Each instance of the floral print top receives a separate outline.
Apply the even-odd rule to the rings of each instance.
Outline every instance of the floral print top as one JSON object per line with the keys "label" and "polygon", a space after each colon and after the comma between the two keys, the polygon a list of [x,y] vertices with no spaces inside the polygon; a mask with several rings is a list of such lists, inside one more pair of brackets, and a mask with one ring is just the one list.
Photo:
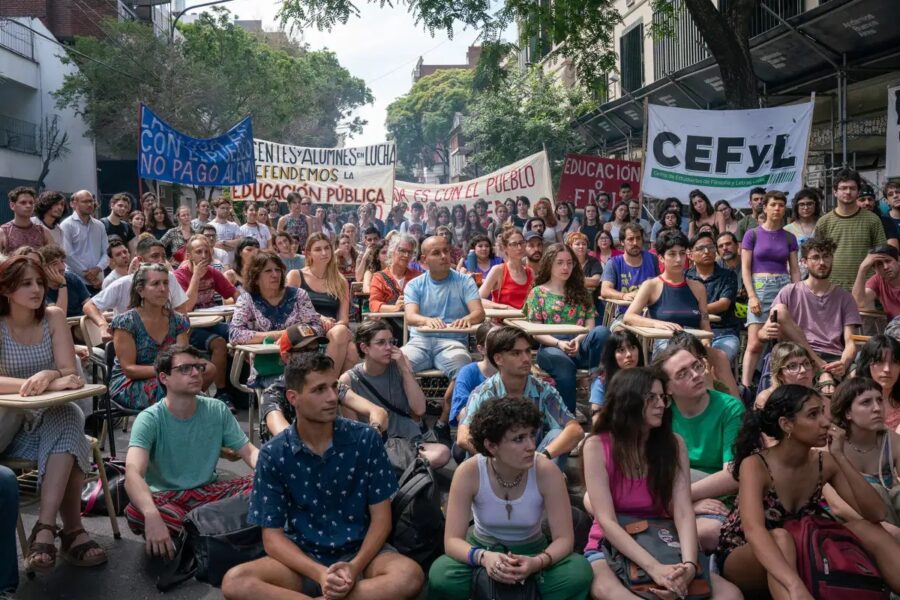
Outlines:
{"label": "floral print top", "polygon": [[535,323],[561,324],[585,326],[588,320],[597,318],[595,308],[591,305],[578,306],[567,303],[565,297],[549,291],[538,285],[530,291],[525,301],[523,311],[526,319]]}
{"label": "floral print top", "polygon": [[244,292],[237,300],[233,318],[229,327],[229,339],[232,344],[244,344],[249,342],[257,332],[276,331],[285,329],[293,325],[302,324],[310,325],[319,335],[324,335],[320,316],[315,310],[306,291],[288,286],[279,305],[274,306],[259,295]]}

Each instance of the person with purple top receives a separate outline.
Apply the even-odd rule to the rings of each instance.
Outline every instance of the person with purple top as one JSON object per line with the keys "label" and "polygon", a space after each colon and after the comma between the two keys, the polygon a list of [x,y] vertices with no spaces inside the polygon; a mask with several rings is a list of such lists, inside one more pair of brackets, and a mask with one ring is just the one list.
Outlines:
{"label": "person with purple top", "polygon": [[[604,267],[601,279],[601,298],[618,300],[633,301],[642,283],[659,275],[658,265],[656,257],[643,249],[644,233],[639,223],[625,223],[619,233],[620,242],[624,245],[624,254],[610,258]],[[615,327],[625,314],[628,306],[619,306],[616,312],[616,318],[611,328]]]}
{"label": "person with purple top", "polygon": [[748,296],[747,327],[748,331],[748,341],[742,364],[742,385],[748,388],[752,386],[757,363],[763,351],[763,344],[758,335],[760,328],[767,322],[772,304],[779,291],[789,284],[799,282],[798,246],[796,236],[784,230],[784,226],[787,198],[783,192],[773,190],[766,193],[763,202],[765,221],[759,226],[748,231],[741,240],[742,277]]}

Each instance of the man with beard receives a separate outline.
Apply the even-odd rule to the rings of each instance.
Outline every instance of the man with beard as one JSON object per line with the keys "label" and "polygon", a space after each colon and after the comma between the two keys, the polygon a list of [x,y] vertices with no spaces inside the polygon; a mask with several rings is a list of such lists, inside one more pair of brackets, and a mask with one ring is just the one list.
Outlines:
{"label": "man with beard", "polygon": [[535,273],[543,256],[544,246],[543,234],[535,231],[525,231],[524,236],[526,247],[526,258],[527,264]]}
{"label": "man with beard", "polygon": [[546,227],[545,221],[539,217],[533,217],[526,222],[525,229],[526,232],[533,231],[540,234],[543,237]]}
{"label": "man with beard", "polygon": [[761,187],[755,187],[750,192],[750,202],[751,214],[745,216],[739,220],[737,230],[736,236],[739,242],[742,240],[744,234],[749,230],[758,227],[758,216],[762,213],[764,206],[764,201],[766,190]]}
{"label": "man with beard", "polygon": [[[876,299],[881,305],[890,320],[900,315],[900,254],[895,247],[882,245],[871,250],[861,264],[853,289],[853,295],[860,310],[874,310]],[[867,280],[866,275],[870,269],[874,269],[875,274]]]}
{"label": "man with beard", "polygon": [[111,199],[109,203],[110,209],[110,214],[101,220],[106,230],[108,238],[115,236],[119,237],[126,245],[135,237],[134,233],[130,225],[127,221],[131,208],[131,198],[125,193],[117,193]]}
{"label": "man with beard", "polygon": [[802,259],[809,272],[808,279],[784,286],[773,301],[768,320],[759,332],[759,340],[787,340],[804,347],[814,359],[816,370],[824,369],[839,379],[847,372],[856,354],[856,346],[851,337],[862,323],[856,302],[851,294],[830,281],[836,245],[834,241],[817,233],[802,244]]}
{"label": "man with beard", "polygon": [[716,249],[713,234],[702,230],[691,241],[691,256],[694,266],[687,270],[684,277],[701,282],[706,290],[708,312],[721,316],[721,321],[711,324],[714,336],[711,345],[725,353],[729,361],[733,364],[740,350],[740,330],[743,324],[735,315],[734,309],[737,293],[737,277],[733,272],[717,265],[715,261]]}
{"label": "man with beard", "polygon": [[716,240],[716,244],[717,252],[719,257],[717,261],[718,266],[734,272],[738,282],[738,290],[737,301],[746,304],[747,300],[747,293],[743,286],[742,273],[741,256],[739,252],[739,242],[736,236],[730,232],[722,232]]}
{"label": "man with beard", "polygon": [[50,234],[56,246],[63,247],[63,242],[62,231],[58,226],[65,211],[66,200],[63,194],[57,191],[44,191],[39,196],[34,208],[34,216],[30,219],[36,224],[42,225]]}
{"label": "man with beard", "polygon": [[597,197],[597,204],[600,220],[605,223],[612,219],[612,212],[610,209],[610,199],[609,194],[605,192],[600,192]]}
{"label": "man with beard", "polygon": [[[645,281],[659,275],[658,264],[655,256],[643,250],[644,232],[639,223],[626,223],[620,230],[619,236],[624,248],[624,255],[614,256],[606,263],[601,280],[601,298],[606,299],[623,300],[629,302],[633,300],[641,284]],[[628,306],[619,306],[616,312],[616,321],[620,321]]]}

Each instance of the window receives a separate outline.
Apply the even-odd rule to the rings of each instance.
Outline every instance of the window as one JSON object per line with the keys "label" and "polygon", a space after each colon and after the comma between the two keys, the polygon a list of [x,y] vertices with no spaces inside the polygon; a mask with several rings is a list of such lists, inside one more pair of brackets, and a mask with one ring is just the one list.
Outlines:
{"label": "window", "polygon": [[644,83],[643,42],[643,27],[641,22],[623,34],[620,39],[621,86],[624,91],[632,92],[642,87]]}

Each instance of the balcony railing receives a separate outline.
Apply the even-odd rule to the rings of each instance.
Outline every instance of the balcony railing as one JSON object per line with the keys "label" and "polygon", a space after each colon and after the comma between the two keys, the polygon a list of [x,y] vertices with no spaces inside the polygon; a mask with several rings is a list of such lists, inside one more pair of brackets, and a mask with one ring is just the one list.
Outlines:
{"label": "balcony railing", "polygon": [[34,55],[33,32],[19,23],[10,19],[0,19],[0,46],[31,60],[34,60]]}
{"label": "balcony railing", "polygon": [[6,116],[0,114],[0,149],[6,149],[29,154],[38,154],[37,140],[38,134],[38,126],[36,124]]}
{"label": "balcony railing", "polygon": [[[672,29],[674,35],[654,40],[654,80],[659,80],[667,75],[696,64],[710,56],[708,49],[682,0],[670,0],[674,9],[672,17],[658,12],[654,13],[653,22],[655,26],[666,25]],[[777,26],[780,22],[776,17],[763,8],[763,4],[786,20],[803,12],[803,0],[762,0],[752,15],[750,37],[755,37]],[[727,9],[730,0],[718,0],[722,11]],[[671,18],[674,22],[666,23]]]}

